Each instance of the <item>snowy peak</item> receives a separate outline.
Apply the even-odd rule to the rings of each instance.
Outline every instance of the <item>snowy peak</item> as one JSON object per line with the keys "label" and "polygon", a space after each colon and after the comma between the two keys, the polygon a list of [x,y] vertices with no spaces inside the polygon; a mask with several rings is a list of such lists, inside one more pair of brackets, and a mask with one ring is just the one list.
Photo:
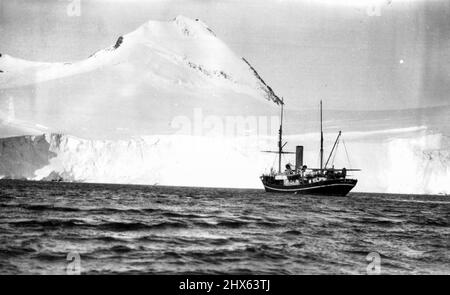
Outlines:
{"label": "snowy peak", "polygon": [[277,111],[273,104],[280,101],[273,91],[250,64],[237,55],[200,20],[179,16],[169,21],[148,21],[129,33],[114,38],[109,47],[99,50],[84,60],[53,63],[28,61],[6,55],[0,57],[0,105],[11,102],[17,115],[4,126],[0,125],[3,135],[21,135],[30,134],[30,128],[42,130],[39,126],[46,126],[44,132],[55,132],[93,138],[103,137],[110,138],[136,136],[146,134],[178,132],[171,126],[171,121],[182,116],[191,116],[195,108],[201,108],[206,115],[223,116],[271,115]]}
{"label": "snowy peak", "polygon": [[245,58],[238,57],[224,42],[219,39],[216,35],[205,23],[198,19],[194,20],[184,16],[180,15],[169,22],[150,21],[143,25],[133,32],[124,37],[130,38],[130,42],[140,44],[151,48],[168,59],[179,61],[193,69],[203,76],[231,82],[232,87],[236,90],[247,93],[251,92],[255,96],[261,96],[267,100],[279,104],[281,101],[271,88],[265,83],[261,77]]}
{"label": "snowy peak", "polygon": [[173,19],[173,21],[174,25],[178,28],[179,28],[183,35],[191,37],[194,37],[203,34],[216,36],[214,32],[204,23],[201,20],[197,19],[193,20],[184,16],[180,15]]}
{"label": "snowy peak", "polygon": [[[100,69],[111,68],[111,72],[118,71],[117,66],[127,64],[127,68],[140,75],[145,73],[154,76],[153,81],[162,79],[177,84],[183,84],[196,87],[212,84],[210,88],[227,88],[232,91],[272,101],[278,102],[278,98],[250,65],[234,54],[230,48],[216,36],[212,30],[199,19],[193,19],[180,15],[169,21],[149,21],[142,25],[134,31],[118,38],[114,45],[96,52],[86,59],[76,62],[54,63],[46,63],[27,61],[7,56],[0,57],[0,89],[13,88],[48,81],[95,71]],[[131,81],[123,81],[126,85]],[[198,78],[192,77],[198,74]]]}

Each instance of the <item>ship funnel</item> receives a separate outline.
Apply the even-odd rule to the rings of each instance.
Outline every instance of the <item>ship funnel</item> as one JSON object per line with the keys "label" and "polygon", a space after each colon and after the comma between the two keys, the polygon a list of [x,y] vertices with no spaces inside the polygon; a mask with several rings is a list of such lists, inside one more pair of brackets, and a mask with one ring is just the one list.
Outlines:
{"label": "ship funnel", "polygon": [[303,146],[296,146],[296,163],[295,167],[297,171],[298,170],[302,168],[303,164]]}

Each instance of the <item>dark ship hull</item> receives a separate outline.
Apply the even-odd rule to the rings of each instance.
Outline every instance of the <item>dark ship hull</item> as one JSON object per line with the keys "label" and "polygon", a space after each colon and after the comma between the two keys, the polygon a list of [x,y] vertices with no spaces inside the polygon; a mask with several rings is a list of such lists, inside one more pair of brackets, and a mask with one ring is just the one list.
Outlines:
{"label": "dark ship hull", "polygon": [[[278,151],[264,151],[262,152],[274,153],[278,153],[278,173],[272,168],[269,174],[263,174],[260,178],[265,188],[266,192],[277,193],[291,193],[308,195],[339,196],[345,196],[354,188],[357,183],[356,179],[347,178],[347,171],[360,171],[360,169],[335,169],[333,164],[334,160],[333,153],[337,148],[341,135],[340,130],[335,142],[325,163],[324,158],[322,122],[322,100],[320,103],[320,168],[309,168],[303,164],[303,146],[296,146],[296,152],[289,152],[283,151],[283,147],[288,143],[283,143],[282,138],[283,106],[283,100],[279,101],[281,108],[278,147]],[[281,156],[284,154],[295,154],[295,167],[293,170],[291,164],[286,164],[286,169],[283,174],[281,170]],[[328,165],[331,158],[331,169]]]}
{"label": "dark ship hull", "polygon": [[353,188],[356,185],[357,181],[356,179],[341,179],[325,180],[312,183],[296,184],[290,185],[286,185],[281,181],[275,180],[268,177],[262,177],[262,181],[265,188],[266,192],[279,193],[292,193],[309,195],[342,196],[346,196]]}

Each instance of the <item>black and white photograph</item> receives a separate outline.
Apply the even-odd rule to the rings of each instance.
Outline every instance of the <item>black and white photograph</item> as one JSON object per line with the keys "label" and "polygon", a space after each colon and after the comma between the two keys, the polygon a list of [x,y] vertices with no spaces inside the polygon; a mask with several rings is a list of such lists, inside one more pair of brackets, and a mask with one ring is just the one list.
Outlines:
{"label": "black and white photograph", "polygon": [[248,275],[252,281],[201,282],[203,276],[179,280],[174,290],[214,294],[239,290],[271,292],[276,285],[269,279],[257,279],[256,275],[450,275],[450,0],[0,0],[0,275]]}

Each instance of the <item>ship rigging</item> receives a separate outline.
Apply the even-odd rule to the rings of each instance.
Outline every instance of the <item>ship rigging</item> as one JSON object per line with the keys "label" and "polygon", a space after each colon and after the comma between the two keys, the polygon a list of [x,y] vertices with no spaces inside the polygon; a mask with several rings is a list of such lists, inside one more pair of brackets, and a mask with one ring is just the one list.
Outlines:
{"label": "ship rigging", "polygon": [[[324,165],[324,149],[322,100],[320,103],[320,168],[309,168],[303,164],[303,146],[296,146],[296,152],[283,151],[287,143],[283,143],[283,126],[284,102],[282,98],[280,101],[280,122],[278,142],[278,151],[264,151],[262,152],[278,153],[278,171],[274,172],[272,168],[270,174],[264,174],[260,177],[266,191],[272,192],[329,195],[346,196],[357,183],[357,179],[349,178],[347,174],[348,171],[360,171],[360,169],[350,169],[344,168],[340,169],[328,168],[329,163],[336,151],[342,135],[340,130],[338,134],[327,160]],[[286,164],[286,170],[282,173],[281,164],[283,154],[296,154],[295,169],[292,169],[290,164]],[[347,150],[344,143],[344,145],[348,159]]]}

